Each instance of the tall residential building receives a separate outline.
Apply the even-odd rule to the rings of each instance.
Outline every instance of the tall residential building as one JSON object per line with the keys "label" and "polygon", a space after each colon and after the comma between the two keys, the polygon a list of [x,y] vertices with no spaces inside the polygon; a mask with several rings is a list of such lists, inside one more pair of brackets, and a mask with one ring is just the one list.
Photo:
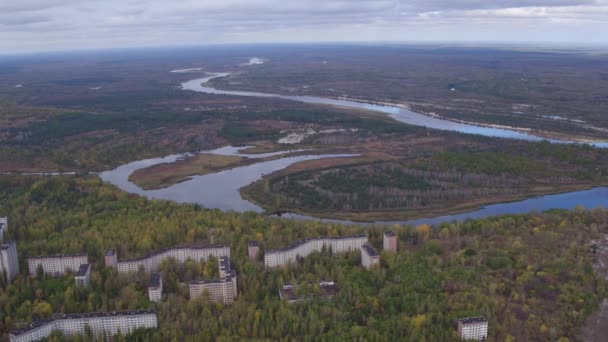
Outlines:
{"label": "tall residential building", "polygon": [[36,277],[38,268],[41,265],[45,275],[55,276],[61,276],[70,272],[77,272],[82,264],[88,264],[88,258],[86,254],[74,254],[70,255],[64,255],[42,256],[28,258],[28,266],[30,277]]}
{"label": "tall residential building", "polygon": [[257,242],[253,240],[248,242],[248,252],[249,260],[253,262],[255,262],[258,260],[259,252],[259,246]]}
{"label": "tall residential building", "polygon": [[15,241],[10,240],[5,242],[0,245],[0,273],[6,277],[7,282],[11,282],[19,272],[19,265],[17,252],[16,245]]}
{"label": "tall residential building", "polygon": [[477,340],[482,341],[487,339],[488,333],[488,320],[484,317],[469,317],[469,318],[458,319],[458,334],[462,340]]}
{"label": "tall residential building", "polygon": [[117,267],[117,258],[116,251],[113,249],[108,249],[105,254],[104,259],[104,263],[106,267],[113,267],[113,268]]}
{"label": "tall residential building", "polygon": [[5,232],[8,228],[8,218],[6,217],[0,217],[0,241],[3,241],[4,239],[4,234]]}
{"label": "tall residential building", "polygon": [[151,274],[151,279],[150,284],[148,288],[149,300],[155,302],[160,302],[162,298],[162,294],[163,288],[162,278],[160,273],[155,272]]}
{"label": "tall residential building", "polygon": [[380,259],[379,253],[378,253],[372,245],[368,244],[365,244],[361,246],[361,263],[364,268],[369,269],[377,265],[379,265]]}
{"label": "tall residential building", "polygon": [[90,285],[91,269],[91,265],[87,263],[88,264],[81,264],[79,267],[78,271],[75,276],[75,283],[77,287],[86,287]]}
{"label": "tall residential building", "polygon": [[[163,260],[173,258],[178,262],[182,263],[189,259],[196,261],[206,261],[212,256],[219,258],[223,256],[230,256],[230,247],[227,245],[195,245],[191,246],[183,246],[160,250],[143,257],[119,261],[115,261],[118,272],[123,273],[136,272],[141,268],[147,272],[153,272],[158,271]],[[114,250],[109,263],[113,263],[113,258],[117,258],[117,254]],[[108,259],[105,264],[108,266]],[[106,257],[108,256],[106,252]]]}
{"label": "tall residential building", "polygon": [[383,233],[383,250],[385,250],[395,252],[397,251],[397,238],[394,232],[390,231]]}
{"label": "tall residential building", "polygon": [[134,330],[140,328],[155,328],[158,326],[156,313],[152,310],[140,310],[136,311],[108,312],[95,313],[71,314],[56,316],[52,318],[35,322],[25,328],[14,331],[10,333],[10,342],[32,342],[49,337],[53,331],[59,331],[66,335],[74,335],[78,334],[83,335],[86,333],[85,329],[87,326],[96,338],[100,338],[104,335],[108,337],[116,335],[119,331],[125,335],[130,333]]}
{"label": "tall residential building", "polygon": [[237,295],[237,281],[236,272],[231,269],[229,257],[224,256],[219,258],[219,269],[220,277],[219,279],[195,281],[189,282],[190,299],[195,299],[199,298],[205,294],[207,294],[210,302],[228,304],[232,303]]}
{"label": "tall residential building", "polygon": [[336,254],[359,250],[362,245],[368,242],[366,235],[357,235],[353,236],[325,237],[311,238],[297,241],[287,247],[280,249],[267,251],[264,256],[266,268],[284,266],[295,263],[298,259],[306,257],[316,251],[319,252],[324,248],[331,251]]}

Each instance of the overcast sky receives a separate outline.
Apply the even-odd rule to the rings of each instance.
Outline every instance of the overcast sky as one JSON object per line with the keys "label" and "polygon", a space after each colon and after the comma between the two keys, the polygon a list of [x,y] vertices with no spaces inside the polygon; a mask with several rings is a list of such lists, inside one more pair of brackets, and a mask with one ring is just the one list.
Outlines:
{"label": "overcast sky", "polygon": [[548,42],[608,45],[608,0],[305,0],[0,0],[0,53],[98,48],[179,45],[194,45],[222,43],[349,41],[387,41],[522,42]]}

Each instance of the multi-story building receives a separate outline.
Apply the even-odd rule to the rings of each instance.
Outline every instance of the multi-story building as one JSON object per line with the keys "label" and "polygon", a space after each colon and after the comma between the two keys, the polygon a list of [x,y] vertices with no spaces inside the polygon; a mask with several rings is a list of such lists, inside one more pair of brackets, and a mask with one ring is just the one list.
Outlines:
{"label": "multi-story building", "polygon": [[361,263],[364,268],[369,269],[377,265],[379,265],[380,259],[379,253],[378,253],[372,245],[368,244],[365,244],[360,247],[361,251]]}
{"label": "multi-story building", "polygon": [[77,287],[85,287],[89,286],[90,282],[91,272],[91,265],[87,263],[88,264],[81,264],[79,267],[78,271],[75,276],[75,283]]}
{"label": "multi-story building", "polygon": [[487,339],[488,333],[488,320],[484,317],[469,317],[469,318],[458,319],[458,334],[462,340],[477,340],[482,341]]}
{"label": "multi-story building", "polygon": [[17,252],[16,245],[15,241],[10,240],[5,242],[0,245],[0,274],[5,277],[6,281],[10,283],[15,277],[19,272],[19,265]]}
{"label": "multi-story building", "polygon": [[232,303],[237,295],[237,283],[236,272],[231,269],[229,257],[224,256],[219,258],[219,269],[220,277],[219,279],[195,281],[190,282],[189,285],[190,299],[196,299],[206,294],[207,294],[210,302],[228,304]]}
{"label": "multi-story building", "polygon": [[383,233],[383,250],[385,250],[395,252],[397,251],[397,238],[394,232],[390,231]]}
{"label": "multi-story building", "polygon": [[155,302],[160,302],[162,298],[162,293],[163,289],[162,278],[160,273],[155,272],[151,274],[151,279],[150,284],[148,288],[149,300]]}
{"label": "multi-story building", "polygon": [[259,246],[257,242],[253,240],[248,242],[248,252],[249,260],[253,262],[255,262],[258,260],[259,252]]}
{"label": "multi-story building", "polygon": [[104,259],[104,263],[106,267],[111,267],[115,268],[117,265],[117,258],[116,251],[113,249],[108,249],[105,254]]}
{"label": "multi-story building", "polygon": [[280,249],[267,251],[264,256],[265,262],[265,266],[268,268],[283,266],[295,263],[299,258],[303,258],[308,256],[314,252],[319,252],[325,249],[330,250],[334,253],[342,253],[359,250],[362,245],[368,242],[366,235],[357,235],[353,236],[329,237],[322,237],[300,240],[284,248]]}
{"label": "multi-story building", "polygon": [[29,273],[31,277],[36,277],[38,268],[40,265],[45,275],[56,276],[61,276],[70,272],[77,272],[82,264],[88,264],[88,258],[86,254],[73,254],[71,255],[64,255],[42,256],[28,258],[28,263]]}
{"label": "multi-story building", "polygon": [[8,218],[6,217],[0,217],[0,241],[3,241],[4,239],[4,234],[5,232],[8,228]]}
{"label": "multi-story building", "polygon": [[329,299],[335,296],[338,292],[338,288],[333,281],[321,281],[319,284],[319,293],[317,294],[310,288],[313,287],[309,285],[307,290],[302,288],[302,286],[298,285],[284,284],[279,290],[279,295],[281,300],[285,300],[289,303],[295,303],[310,300],[316,298]]}
{"label": "multi-story building", "polygon": [[125,335],[130,333],[134,330],[140,328],[155,328],[158,326],[156,313],[152,310],[140,310],[136,311],[108,312],[95,313],[73,314],[61,315],[48,319],[35,322],[25,328],[14,331],[10,333],[10,342],[30,342],[35,341],[49,337],[53,331],[59,331],[66,335],[85,335],[87,326],[95,337],[100,338],[104,335],[108,337],[116,335],[119,331]]}
{"label": "multi-story building", "polygon": [[[194,261],[206,261],[212,256],[219,258],[223,256],[230,257],[230,247],[227,245],[217,245],[204,245],[184,246],[160,250],[143,257],[125,260],[120,261],[116,260],[116,269],[121,273],[137,272],[141,268],[147,272],[153,272],[158,271],[163,260],[173,258],[178,262],[182,263],[190,259]],[[112,258],[117,258],[117,252],[113,251],[109,259],[111,265],[114,259]],[[105,254],[108,257],[110,250]],[[106,266],[110,266],[107,261],[106,259]]]}

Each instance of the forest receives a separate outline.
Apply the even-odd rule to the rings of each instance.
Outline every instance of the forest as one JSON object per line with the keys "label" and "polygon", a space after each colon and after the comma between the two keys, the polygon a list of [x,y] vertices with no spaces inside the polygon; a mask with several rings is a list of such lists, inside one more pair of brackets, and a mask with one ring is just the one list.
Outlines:
{"label": "forest", "polygon": [[[483,315],[489,319],[490,339],[499,341],[534,340],[581,341],[580,328],[607,293],[606,282],[592,270],[597,250],[592,242],[608,232],[608,213],[605,209],[562,211],[505,216],[430,226],[352,226],[266,217],[252,213],[243,214],[204,209],[194,205],[152,200],[124,193],[92,176],[22,177],[0,176],[0,214],[9,216],[10,224],[6,237],[17,241],[21,273],[11,284],[3,283],[0,289],[0,330],[5,340],[8,332],[34,320],[60,313],[156,308],[159,318],[159,329],[139,332],[127,339],[161,341],[171,340],[296,339],[306,334],[311,340],[456,341],[456,320],[461,317]],[[232,265],[238,276],[238,296],[234,305],[226,306],[209,303],[205,299],[190,301],[179,283],[191,279],[214,276],[214,262],[203,264],[195,260],[182,265],[166,261],[161,270],[166,285],[162,303],[149,303],[146,290],[150,275],[143,273],[120,275],[103,265],[103,254],[106,248],[116,248],[120,258],[141,256],[153,250],[183,243],[229,243],[232,249]],[[263,249],[273,249],[305,237],[367,233],[371,242],[379,251],[382,244],[382,232],[388,229],[395,231],[399,241],[397,253],[381,252],[381,268],[369,272],[360,267],[358,253],[333,256],[325,252],[316,254],[287,269],[265,271],[262,262],[250,263],[247,254],[247,240],[257,240]],[[84,289],[75,288],[73,277],[32,279],[27,274],[26,259],[29,255],[86,252],[93,264],[92,285]],[[340,292],[331,300],[315,300],[298,304],[289,304],[279,299],[278,288],[285,283],[312,283],[321,280],[335,280]]]}

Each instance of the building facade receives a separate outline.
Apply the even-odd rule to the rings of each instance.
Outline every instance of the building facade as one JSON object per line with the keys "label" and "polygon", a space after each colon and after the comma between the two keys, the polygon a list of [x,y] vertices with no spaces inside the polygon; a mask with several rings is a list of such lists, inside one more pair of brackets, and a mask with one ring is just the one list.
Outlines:
{"label": "building facade", "polygon": [[157,272],[153,273],[152,272],[150,284],[148,288],[149,300],[153,302],[160,302],[162,298],[162,295],[163,287],[161,274]]}
{"label": "building facade", "polygon": [[368,244],[365,244],[361,246],[361,263],[364,268],[369,269],[373,267],[378,266],[380,261],[380,257],[379,254],[372,245]]}
{"label": "building facade", "polygon": [[[230,247],[227,245],[200,245],[196,246],[188,246],[178,247],[156,251],[144,257],[125,260],[121,261],[117,260],[117,252],[113,250],[109,260],[111,265],[115,261],[116,269],[121,273],[137,272],[140,268],[149,273],[158,271],[163,260],[173,258],[178,262],[182,263],[189,259],[196,261],[206,261],[212,256],[219,258],[223,256],[230,257]],[[106,255],[106,259],[110,251],[109,249]],[[108,266],[108,260],[106,260],[106,266]]]}
{"label": "building facade", "polygon": [[6,217],[0,217],[0,241],[3,241],[5,232],[8,228],[8,218]]}
{"label": "building facade", "polygon": [[50,319],[35,322],[27,327],[11,332],[10,337],[10,342],[30,342],[49,337],[53,331],[59,331],[66,335],[85,335],[87,326],[95,337],[99,338],[104,335],[109,336],[113,336],[120,332],[125,335],[130,333],[134,330],[140,328],[155,328],[158,326],[156,313],[151,310],[140,310],[136,311],[109,312],[61,315]]}
{"label": "building facade", "polygon": [[258,260],[259,254],[259,246],[257,242],[252,240],[248,242],[248,252],[249,260],[253,262],[255,262]]}
{"label": "building facade", "polygon": [[330,250],[334,253],[342,253],[359,250],[362,245],[368,242],[366,235],[357,235],[353,236],[331,237],[323,237],[300,240],[284,248],[275,250],[267,251],[264,257],[266,268],[280,267],[295,263],[299,258],[303,258],[308,256],[314,252],[319,252],[325,249]]}
{"label": "building facade", "polygon": [[315,293],[312,289],[311,284],[309,284],[307,291],[303,291],[301,285],[284,284],[279,290],[279,296],[281,300],[285,300],[289,303],[296,303],[311,300],[317,298],[326,299],[330,299],[334,297],[338,292],[338,288],[333,281],[321,281],[318,285],[319,292]]}
{"label": "building facade", "polygon": [[117,258],[116,251],[113,249],[108,249],[105,254],[104,257],[104,263],[106,267],[111,267],[116,268],[117,264]]}
{"label": "building facade", "polygon": [[483,341],[487,339],[488,333],[488,320],[484,317],[469,317],[469,318],[458,319],[458,334],[462,340],[474,340]]}
{"label": "building facade", "polygon": [[383,233],[383,250],[385,250],[393,252],[397,252],[397,238],[394,232],[390,231]]}
{"label": "building facade", "polygon": [[229,257],[224,256],[219,258],[219,269],[220,277],[219,279],[195,281],[190,282],[189,285],[190,299],[192,300],[200,298],[204,295],[208,295],[209,302],[228,304],[232,304],[237,295],[237,281],[236,272],[231,269]]}
{"label": "building facade", "polygon": [[75,283],[77,287],[86,287],[90,285],[91,269],[91,265],[87,263],[88,264],[81,264],[78,271],[75,276]]}
{"label": "building facade", "polygon": [[16,245],[15,241],[10,240],[5,242],[0,245],[0,271],[1,275],[5,277],[6,281],[9,283],[14,279],[19,272],[19,264]]}
{"label": "building facade", "polygon": [[28,258],[28,266],[30,277],[36,277],[38,268],[41,265],[45,275],[55,276],[53,277],[61,276],[70,272],[77,272],[82,264],[88,264],[88,258],[86,254],[75,254],[71,255],[64,255],[44,256]]}

